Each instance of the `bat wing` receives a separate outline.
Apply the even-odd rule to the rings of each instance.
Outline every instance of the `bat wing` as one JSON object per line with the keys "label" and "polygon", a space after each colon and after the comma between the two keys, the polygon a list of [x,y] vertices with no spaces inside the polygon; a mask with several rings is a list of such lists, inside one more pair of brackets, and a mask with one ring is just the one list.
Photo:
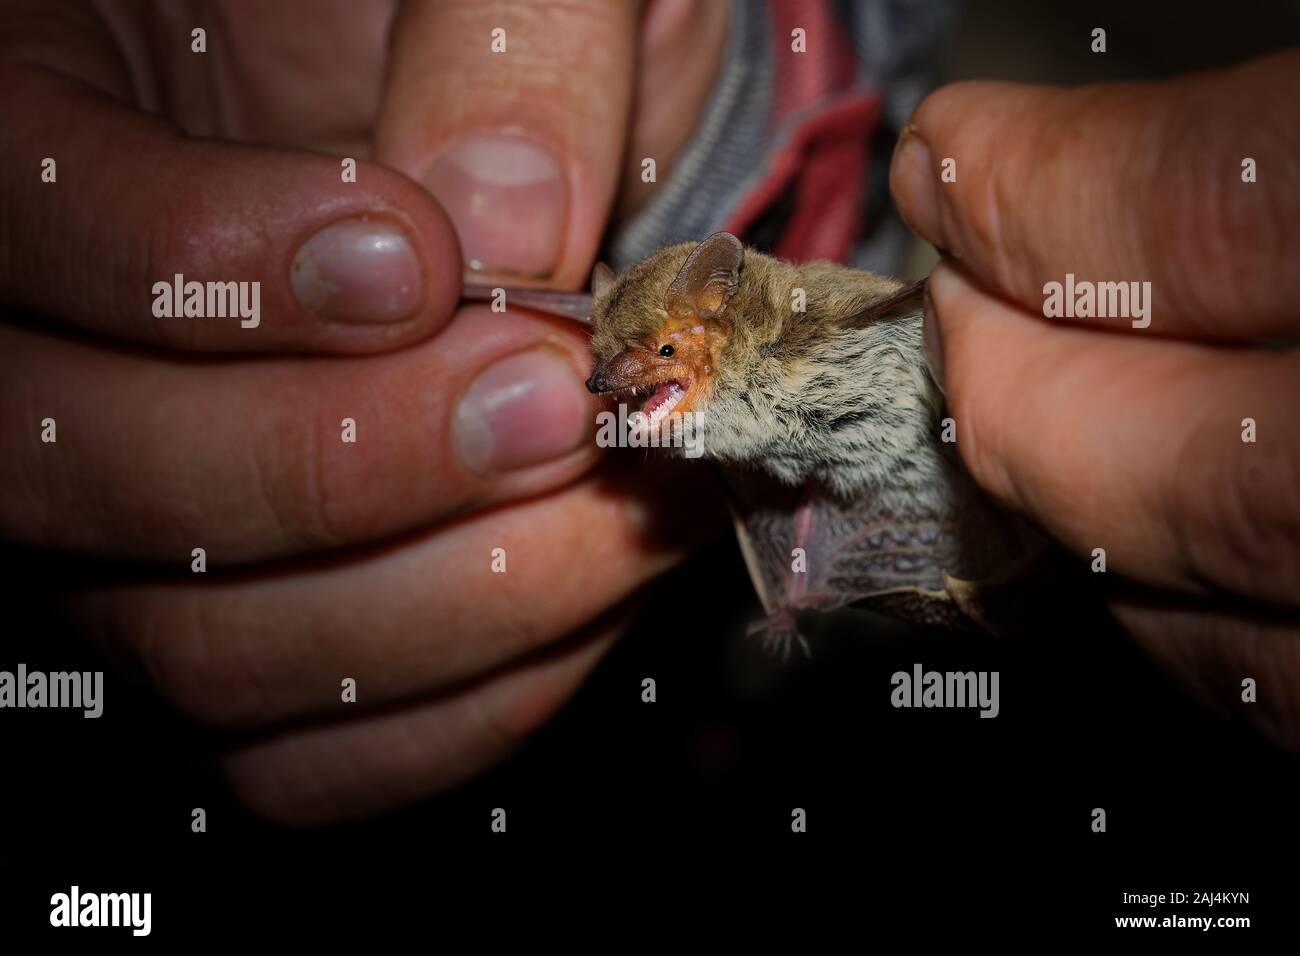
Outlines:
{"label": "bat wing", "polygon": [[796,616],[803,611],[830,611],[850,605],[867,607],[912,622],[955,627],[988,624],[983,611],[983,594],[1032,557],[1037,543],[1020,522],[986,502],[972,487],[965,489],[954,518],[918,508],[906,514],[889,513],[868,497],[844,500],[814,485],[791,489],[760,471],[729,468],[724,471],[741,551],[768,618],[752,629],[787,647],[792,638],[799,639]]}
{"label": "bat wing", "polygon": [[927,286],[928,279],[921,279],[906,285],[897,292],[883,299],[873,302],[869,308],[860,313],[848,317],[843,321],[848,325],[865,325],[880,321],[891,315],[912,316],[922,306]]}

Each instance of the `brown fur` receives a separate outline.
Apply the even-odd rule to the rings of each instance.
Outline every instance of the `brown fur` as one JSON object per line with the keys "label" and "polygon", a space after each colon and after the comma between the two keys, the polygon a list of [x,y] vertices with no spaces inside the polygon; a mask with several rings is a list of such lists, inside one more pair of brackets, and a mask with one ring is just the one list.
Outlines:
{"label": "brown fur", "polygon": [[[851,496],[870,490],[883,507],[897,514],[921,504],[927,513],[946,512],[953,471],[937,440],[940,397],[923,364],[919,310],[873,322],[848,321],[905,286],[896,280],[826,262],[794,265],[745,249],[735,292],[718,319],[696,319],[692,330],[670,320],[664,306],[665,293],[696,244],[685,243],[665,248],[630,268],[593,305],[593,347],[598,369],[630,366],[650,381],[662,381],[670,372],[655,372],[655,349],[671,334],[679,349],[671,361],[692,364],[696,378],[688,399],[690,410],[702,413],[702,447],[706,457],[758,466],[791,485],[815,480],[836,495]],[[796,288],[804,290],[807,308],[801,313],[792,307]]]}

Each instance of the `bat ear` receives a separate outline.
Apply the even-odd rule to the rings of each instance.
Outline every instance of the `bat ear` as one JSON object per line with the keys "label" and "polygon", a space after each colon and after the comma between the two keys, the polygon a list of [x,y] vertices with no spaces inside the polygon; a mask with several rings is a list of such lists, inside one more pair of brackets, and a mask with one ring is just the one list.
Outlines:
{"label": "bat ear", "polygon": [[597,262],[594,268],[591,279],[591,290],[593,297],[599,298],[605,295],[613,285],[615,280],[615,275],[611,268],[603,262]]}
{"label": "bat ear", "polygon": [[665,298],[665,309],[671,316],[684,317],[695,314],[703,318],[715,318],[720,316],[737,288],[744,251],[743,246],[737,237],[727,232],[717,232],[706,238],[690,253],[678,275],[668,289]]}

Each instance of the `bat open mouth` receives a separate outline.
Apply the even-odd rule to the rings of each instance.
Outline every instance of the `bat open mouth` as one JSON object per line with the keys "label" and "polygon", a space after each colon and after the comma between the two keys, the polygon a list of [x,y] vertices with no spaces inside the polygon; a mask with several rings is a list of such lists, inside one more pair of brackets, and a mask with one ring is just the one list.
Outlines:
{"label": "bat open mouth", "polygon": [[678,405],[685,396],[687,389],[675,379],[664,382],[658,383],[651,394],[642,405],[641,412],[655,420],[660,419]]}
{"label": "bat open mouth", "polygon": [[[644,437],[660,433],[667,422],[679,420],[670,416],[687,414],[698,398],[695,377],[685,363],[650,368],[640,367],[621,356],[598,367],[586,384],[589,391],[620,401],[620,417],[625,414],[633,434]],[[637,411],[629,411],[628,405],[640,405]]]}
{"label": "bat open mouth", "polygon": [[648,394],[634,420],[634,427],[639,433],[648,434],[656,430],[671,413],[680,406],[690,390],[690,382],[678,379],[670,379],[634,390],[635,395]]}

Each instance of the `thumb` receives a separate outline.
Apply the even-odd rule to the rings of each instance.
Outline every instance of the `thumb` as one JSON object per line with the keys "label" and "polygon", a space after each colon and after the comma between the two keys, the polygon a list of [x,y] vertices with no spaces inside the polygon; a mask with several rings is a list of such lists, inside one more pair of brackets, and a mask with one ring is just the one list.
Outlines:
{"label": "thumb", "polygon": [[[1103,84],[1069,89],[988,82],[954,84],[930,95],[916,111],[892,161],[891,188],[901,215],[916,232],[943,249],[986,288],[1041,314],[1047,284],[1072,275],[1092,283],[1146,279],[1160,308],[1153,333],[1244,341],[1294,336],[1300,272],[1293,267],[1300,249],[1300,165],[1297,154],[1294,90],[1300,75],[1300,51],[1287,51],[1231,68],[1155,83]],[[1114,317],[1095,315],[1081,320],[1115,328]]]}
{"label": "thumb", "polygon": [[637,4],[582,0],[559,4],[409,0],[396,19],[387,93],[376,135],[376,158],[425,184],[454,221],[468,269],[493,277],[534,279],[551,285],[572,287],[584,283],[603,232],[619,178],[631,99]]}

